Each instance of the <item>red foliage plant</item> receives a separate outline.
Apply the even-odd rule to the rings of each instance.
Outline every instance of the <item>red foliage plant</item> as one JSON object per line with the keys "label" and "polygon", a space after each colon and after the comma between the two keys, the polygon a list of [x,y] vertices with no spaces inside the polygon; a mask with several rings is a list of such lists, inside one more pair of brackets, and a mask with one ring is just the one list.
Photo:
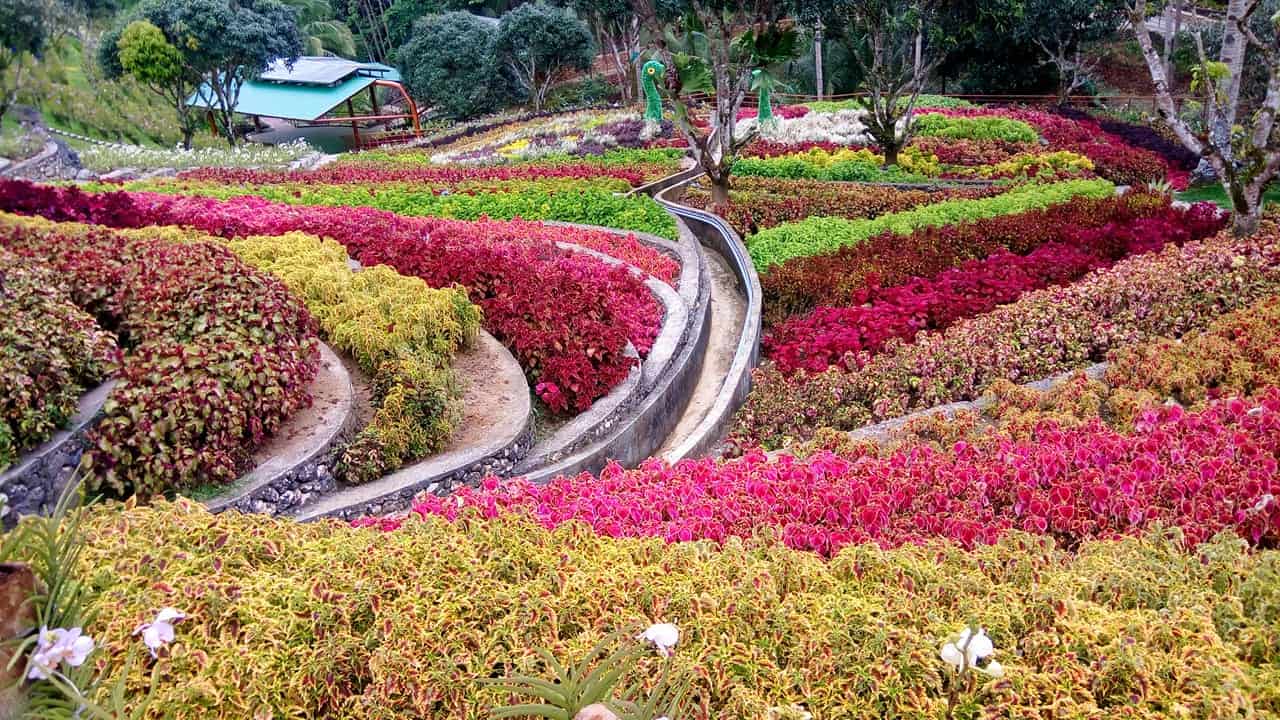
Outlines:
{"label": "red foliage plant", "polygon": [[[966,547],[992,543],[1010,529],[1051,535],[1069,549],[1088,539],[1139,533],[1155,524],[1180,528],[1189,547],[1229,529],[1256,546],[1274,547],[1280,539],[1280,390],[1270,389],[1256,403],[1237,399],[1216,403],[1197,414],[1172,405],[1143,412],[1133,434],[1119,433],[1096,420],[1068,429],[1046,420],[1028,441],[996,436],[977,444],[959,442],[947,452],[918,444],[880,458],[865,451],[844,458],[824,451],[802,460],[785,455],[772,460],[757,452],[735,461],[685,461],[673,467],[654,460],[631,472],[612,465],[597,478],[585,473],[537,486],[520,480],[503,483],[495,478],[447,498],[428,496],[413,508],[422,515],[495,517],[503,513],[524,514],[551,528],[567,521],[585,522],[600,534],[615,537],[655,536],[674,541],[752,537],[762,527],[776,527],[788,546],[831,555],[846,545],[871,542],[887,547],[946,538]],[[369,519],[358,524],[395,529],[404,521]]]}
{"label": "red foliage plant", "polygon": [[431,286],[464,285],[471,300],[484,309],[484,326],[509,348],[533,381],[550,389],[543,397],[555,411],[584,410],[624,379],[636,361],[625,353],[628,340],[643,354],[649,350],[662,322],[663,310],[643,282],[625,269],[590,256],[559,249],[554,242],[564,241],[587,246],[618,243],[617,235],[520,221],[465,221],[406,217],[367,208],[339,208],[283,205],[245,196],[222,201],[207,198],[120,192],[86,194],[74,188],[55,188],[20,182],[0,182],[0,209],[50,218],[123,227],[182,224],[222,237],[281,234],[295,230],[332,238],[346,246],[351,255],[364,264],[387,264],[403,274],[421,277]]}
{"label": "red foliage plant", "polygon": [[1105,267],[1127,255],[1161,250],[1165,245],[1202,239],[1219,231],[1226,222],[1216,208],[1208,204],[1197,204],[1188,211],[1167,208],[1154,217],[1110,223],[1098,228],[1059,227],[1060,237],[1023,256],[1004,251],[948,269],[929,279],[915,278],[898,286],[865,288],[850,307],[820,307],[808,315],[784,321],[766,340],[765,350],[784,374],[802,370],[822,371],[843,360],[858,366],[877,353],[893,338],[909,342],[918,332],[943,329],[962,318],[974,316],[1014,300],[1025,292],[1071,281],[1095,269]]}
{"label": "red foliage plant", "polygon": [[635,188],[645,182],[644,174],[622,167],[612,167],[600,164],[574,163],[559,165],[528,164],[493,166],[426,166],[359,163],[333,163],[314,170],[304,171],[285,171],[230,168],[203,168],[180,173],[181,179],[229,184],[276,184],[285,183],[338,184],[408,182],[435,185],[453,185],[476,182],[560,179],[581,180],[612,178],[624,180]]}

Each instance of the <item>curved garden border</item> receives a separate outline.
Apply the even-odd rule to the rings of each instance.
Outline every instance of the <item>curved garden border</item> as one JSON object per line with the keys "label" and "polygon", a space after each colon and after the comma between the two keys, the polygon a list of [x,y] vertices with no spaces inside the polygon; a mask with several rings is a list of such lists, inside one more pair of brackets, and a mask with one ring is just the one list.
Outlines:
{"label": "curved garden border", "polygon": [[[277,433],[267,449],[273,451],[270,457],[205,503],[209,511],[218,512],[228,509],[275,515],[290,511],[306,503],[310,498],[333,489],[336,483],[331,469],[344,443],[356,429],[354,391],[351,379],[341,360],[328,345],[320,343],[321,369],[313,383],[331,382],[337,385],[335,402],[317,412],[314,407],[295,413]],[[301,425],[314,424],[312,429],[294,440],[290,436]]]}
{"label": "curved garden border", "polygon": [[751,389],[751,372],[759,364],[762,329],[762,292],[758,275],[742,240],[728,223],[714,214],[686,206],[667,198],[667,194],[703,174],[696,169],[679,173],[636,190],[649,193],[669,212],[676,216],[702,243],[722,256],[737,279],[747,301],[747,310],[732,363],[714,405],[695,429],[662,457],[672,464],[682,459],[705,455],[719,442],[735,413],[745,401]]}
{"label": "curved garden border", "polygon": [[391,474],[365,484],[343,488],[296,510],[291,514],[295,519],[304,521],[328,517],[345,519],[390,513],[407,508],[418,493],[448,493],[464,485],[475,485],[488,474],[509,472],[529,450],[533,431],[530,392],[523,370],[506,348],[482,329],[478,342],[490,345],[493,352],[504,358],[503,367],[506,382],[516,387],[517,417],[483,444],[441,453],[406,466]]}
{"label": "curved garden border", "polygon": [[8,495],[11,514],[5,518],[7,527],[10,520],[25,514],[48,514],[78,467],[83,453],[88,446],[85,437],[89,429],[100,419],[105,402],[115,384],[115,380],[108,380],[80,397],[77,411],[68,426],[40,445],[22,455],[18,462],[0,475],[0,491]]}

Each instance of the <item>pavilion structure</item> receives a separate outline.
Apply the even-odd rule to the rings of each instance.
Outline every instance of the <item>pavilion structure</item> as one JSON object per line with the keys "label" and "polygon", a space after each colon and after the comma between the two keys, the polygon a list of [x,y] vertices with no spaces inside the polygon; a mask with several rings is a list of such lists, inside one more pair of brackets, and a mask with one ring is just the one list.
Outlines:
{"label": "pavilion structure", "polygon": [[[412,129],[397,133],[396,140],[422,135],[417,106],[401,83],[401,76],[394,68],[380,63],[363,63],[335,57],[302,56],[289,63],[282,59],[274,60],[266,71],[241,85],[234,112],[255,118],[279,118],[300,126],[350,125],[357,148],[389,141],[387,134],[371,135],[367,127],[403,119]],[[220,101],[206,83],[186,101],[189,106],[206,110],[212,129],[216,132],[213,110],[220,107]],[[404,111],[384,112],[379,101],[378,88],[387,88],[399,93],[404,103]],[[357,112],[355,100],[367,91],[371,112]],[[365,138],[361,136],[361,126],[366,127]]]}

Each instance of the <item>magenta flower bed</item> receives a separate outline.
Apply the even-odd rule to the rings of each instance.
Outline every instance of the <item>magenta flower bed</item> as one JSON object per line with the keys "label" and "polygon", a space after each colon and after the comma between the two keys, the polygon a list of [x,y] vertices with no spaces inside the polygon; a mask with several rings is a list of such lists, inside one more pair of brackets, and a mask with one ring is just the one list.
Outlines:
{"label": "magenta flower bed", "polygon": [[[919,446],[885,457],[841,457],[822,452],[803,461],[784,456],[772,461],[759,453],[718,465],[712,460],[686,461],[672,468],[655,460],[632,472],[613,466],[596,478],[585,474],[539,486],[520,481],[501,483],[496,478],[447,498],[429,497],[414,506],[417,513],[455,519],[476,508],[484,518],[507,512],[527,514],[550,528],[576,519],[611,537],[656,536],[672,541],[749,537],[766,527],[776,528],[788,546],[829,555],[850,544],[874,542],[887,547],[946,538],[967,547],[991,543],[1009,529],[1047,533],[1072,548],[1084,539],[1136,533],[1157,523],[1181,528],[1190,546],[1230,529],[1256,546],[1274,547],[1280,537],[1280,478],[1280,390],[1269,389],[1257,405],[1237,399],[1216,403],[1197,415],[1172,406],[1146,412],[1130,436],[1096,422],[1069,430],[1045,422],[1029,443],[1000,439],[982,447],[960,443],[949,453]],[[394,529],[403,521],[368,519],[356,524]]]}
{"label": "magenta flower bed", "polygon": [[416,275],[437,288],[459,283],[484,311],[484,326],[510,349],[554,411],[584,410],[625,378],[636,360],[624,354],[628,340],[645,355],[660,329],[664,309],[643,283],[625,269],[587,255],[558,249],[554,242],[565,241],[602,249],[638,241],[606,233],[517,221],[466,221],[403,217],[367,208],[338,208],[283,205],[245,196],[222,202],[207,198],[121,192],[86,194],[74,188],[54,188],[22,182],[0,182],[0,210],[120,227],[182,224],[219,236],[276,235],[295,230],[332,238],[346,246],[351,255],[366,265],[385,263],[403,274]]}
{"label": "magenta flower bed", "polygon": [[765,341],[765,352],[784,374],[800,370],[821,371],[844,360],[854,369],[861,366],[894,338],[910,342],[918,332],[944,329],[958,320],[977,315],[1014,300],[1026,292],[1073,281],[1091,271],[1108,266],[1128,255],[1156,251],[1171,243],[1179,244],[1211,236],[1226,223],[1213,205],[1200,203],[1187,212],[1166,207],[1154,217],[1116,222],[1097,228],[1059,227],[1057,238],[1022,256],[1005,251],[946,270],[929,279],[914,278],[903,284],[886,288],[871,285],[859,291],[852,307],[820,307],[809,314],[784,321]]}
{"label": "magenta flower bed", "polygon": [[642,173],[622,167],[612,167],[596,164],[477,166],[392,166],[372,164],[336,163],[308,171],[283,171],[225,168],[203,168],[184,172],[179,175],[181,179],[232,184],[270,184],[300,182],[316,184],[341,184],[399,182],[412,182],[441,185],[451,185],[469,182],[554,179],[583,180],[602,178],[612,178],[624,180],[635,188],[645,183],[645,177]]}

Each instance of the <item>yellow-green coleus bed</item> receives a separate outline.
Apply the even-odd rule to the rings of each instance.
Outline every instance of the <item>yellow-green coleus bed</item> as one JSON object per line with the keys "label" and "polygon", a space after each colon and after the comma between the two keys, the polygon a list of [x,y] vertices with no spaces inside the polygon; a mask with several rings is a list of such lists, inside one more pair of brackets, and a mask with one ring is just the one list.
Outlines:
{"label": "yellow-green coleus bed", "polygon": [[[797,703],[817,718],[942,718],[947,704],[940,645],[967,621],[987,628],[1006,674],[961,697],[954,718],[1206,718],[1275,717],[1280,708],[1280,551],[1250,551],[1236,538],[1223,536],[1188,553],[1173,534],[1085,543],[1073,554],[1055,548],[1051,540],[1015,533],[970,553],[942,543],[885,550],[869,545],[847,547],[831,560],[788,548],[771,538],[670,544],[658,539],[608,539],[572,522],[552,531],[518,518],[413,521],[391,533],[328,522],[308,524],[235,514],[211,515],[194,503],[180,501],[144,507],[109,505],[91,512],[81,570],[98,592],[96,620],[84,630],[100,641],[99,666],[118,676],[127,654],[137,655],[135,627],[168,605],[185,612],[174,644],[132,671],[131,688],[142,692],[155,662],[160,668],[154,718],[482,718],[492,706],[518,700],[474,681],[514,671],[548,676],[534,648],[574,660],[612,630],[668,620],[682,629],[673,660],[675,677],[693,682],[688,718],[758,720]],[[656,655],[634,671],[654,679],[661,661]]]}

